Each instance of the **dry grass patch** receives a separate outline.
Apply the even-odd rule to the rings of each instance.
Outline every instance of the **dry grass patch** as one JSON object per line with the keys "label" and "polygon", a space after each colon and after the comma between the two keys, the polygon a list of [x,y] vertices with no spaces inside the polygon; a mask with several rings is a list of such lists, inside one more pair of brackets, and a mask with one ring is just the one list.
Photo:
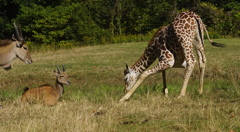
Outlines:
{"label": "dry grass patch", "polygon": [[112,131],[116,132],[131,131],[197,131],[201,132],[206,131],[222,131],[239,130],[240,122],[240,108],[237,102],[217,102],[213,99],[207,99],[201,98],[193,100],[190,96],[179,100],[173,97],[167,98],[163,96],[155,94],[152,94],[136,100],[131,100],[125,103],[119,104],[115,101],[111,99],[105,103],[93,103],[88,100],[83,98],[82,100],[77,102],[64,100],[60,103],[53,107],[47,107],[38,104],[34,105],[25,105],[20,103],[19,100],[15,101],[10,104],[5,104],[3,108],[0,111],[1,116],[0,119],[1,123],[0,124],[1,130],[16,132],[14,131],[56,131],[60,132],[69,131]]}

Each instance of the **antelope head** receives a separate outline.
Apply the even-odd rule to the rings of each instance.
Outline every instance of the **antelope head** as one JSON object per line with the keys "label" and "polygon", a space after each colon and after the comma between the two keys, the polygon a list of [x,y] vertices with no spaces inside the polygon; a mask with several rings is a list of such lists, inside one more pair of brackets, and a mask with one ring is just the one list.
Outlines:
{"label": "antelope head", "polygon": [[14,26],[16,33],[16,39],[14,33],[12,36],[12,40],[15,42],[16,46],[15,51],[16,55],[19,59],[27,64],[31,64],[33,62],[31,58],[30,54],[28,50],[28,47],[25,42],[25,39],[23,38],[21,29],[19,25],[17,27],[14,21]]}
{"label": "antelope head", "polygon": [[130,69],[126,63],[126,69],[124,70],[124,74],[125,78],[124,76],[125,86],[125,90],[124,91],[126,92],[130,90],[136,82],[137,81],[137,77],[138,77],[136,73],[131,69],[131,67]]}
{"label": "antelope head", "polygon": [[69,85],[71,83],[67,80],[67,76],[69,75],[66,74],[64,66],[61,68],[64,70],[61,71],[57,65],[56,68],[57,66],[57,71],[54,70],[55,74],[57,78],[57,82],[61,84]]}

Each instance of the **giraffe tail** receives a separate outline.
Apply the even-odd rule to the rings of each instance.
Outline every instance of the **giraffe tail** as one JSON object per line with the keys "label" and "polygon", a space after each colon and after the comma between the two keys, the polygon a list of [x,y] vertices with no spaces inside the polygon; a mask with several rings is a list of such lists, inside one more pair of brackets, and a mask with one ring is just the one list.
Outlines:
{"label": "giraffe tail", "polygon": [[206,33],[207,37],[210,42],[212,46],[219,47],[223,47],[221,48],[226,47],[226,45],[221,43],[213,42],[210,38],[207,30],[204,24],[203,25],[204,30]]}
{"label": "giraffe tail", "polygon": [[226,47],[226,45],[221,43],[213,42],[211,42],[212,45],[216,47],[223,47],[221,48]]}

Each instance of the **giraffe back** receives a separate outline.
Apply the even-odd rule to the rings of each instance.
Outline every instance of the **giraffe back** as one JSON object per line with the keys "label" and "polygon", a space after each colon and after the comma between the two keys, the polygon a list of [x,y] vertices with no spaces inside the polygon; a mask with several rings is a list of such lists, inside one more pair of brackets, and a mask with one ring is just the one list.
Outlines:
{"label": "giraffe back", "polygon": [[[183,67],[183,63],[184,63],[186,59],[190,59],[194,58],[191,53],[194,47],[193,40],[200,35],[201,40],[201,44],[203,44],[203,32],[204,34],[203,27],[204,25],[201,19],[198,15],[193,12],[183,12],[175,17],[174,21],[169,25],[165,28],[160,31],[162,32],[159,37],[159,41],[165,40],[166,46],[170,52],[174,55],[175,61],[174,67]],[[191,60],[194,61],[196,60]]]}

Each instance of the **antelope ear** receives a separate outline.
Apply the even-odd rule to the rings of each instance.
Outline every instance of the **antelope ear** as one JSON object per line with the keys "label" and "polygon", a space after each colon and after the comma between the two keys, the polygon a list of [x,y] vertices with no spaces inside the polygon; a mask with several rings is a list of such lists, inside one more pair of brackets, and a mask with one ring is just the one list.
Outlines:
{"label": "antelope ear", "polygon": [[57,77],[59,74],[57,71],[53,70],[53,71]]}
{"label": "antelope ear", "polygon": [[16,44],[16,46],[21,48],[23,44],[21,42],[17,41]]}
{"label": "antelope ear", "polygon": [[61,71],[57,65],[56,66],[56,67],[58,71],[59,74]]}

